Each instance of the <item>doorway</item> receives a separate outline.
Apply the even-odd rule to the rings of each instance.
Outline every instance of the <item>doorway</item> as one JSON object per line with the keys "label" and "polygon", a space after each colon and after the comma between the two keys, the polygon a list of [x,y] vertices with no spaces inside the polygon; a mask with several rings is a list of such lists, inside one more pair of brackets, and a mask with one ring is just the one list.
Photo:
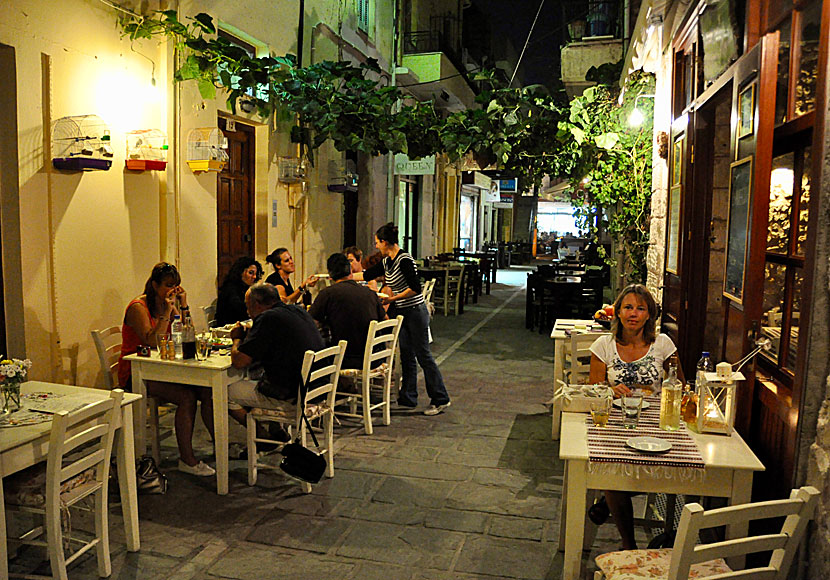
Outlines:
{"label": "doorway", "polygon": [[418,256],[419,195],[418,177],[399,177],[397,210],[400,244],[413,258]]}
{"label": "doorway", "polygon": [[253,256],[254,222],[254,127],[231,121],[229,130],[227,118],[219,117],[218,126],[228,140],[228,162],[217,178],[217,282],[221,283],[235,259],[244,256]]}

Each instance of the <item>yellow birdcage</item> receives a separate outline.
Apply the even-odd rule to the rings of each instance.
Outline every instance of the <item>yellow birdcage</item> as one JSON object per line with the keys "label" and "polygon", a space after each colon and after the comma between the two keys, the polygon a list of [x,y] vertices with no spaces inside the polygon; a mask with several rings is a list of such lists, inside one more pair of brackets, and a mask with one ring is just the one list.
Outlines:
{"label": "yellow birdcage", "polygon": [[226,150],[228,146],[227,139],[218,127],[192,129],[188,135],[187,162],[193,172],[217,171],[221,172],[229,158]]}

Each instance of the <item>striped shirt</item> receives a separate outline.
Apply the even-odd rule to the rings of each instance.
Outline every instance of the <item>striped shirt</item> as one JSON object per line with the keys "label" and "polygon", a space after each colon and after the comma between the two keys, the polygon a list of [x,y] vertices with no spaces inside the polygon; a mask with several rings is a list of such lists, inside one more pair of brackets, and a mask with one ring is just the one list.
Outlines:
{"label": "striped shirt", "polygon": [[416,306],[424,302],[420,281],[414,260],[410,254],[401,250],[394,258],[385,257],[381,262],[364,271],[364,279],[369,280],[379,277],[382,273],[385,278],[385,284],[391,288],[394,295],[400,294],[407,289],[412,289],[416,295],[403,299],[399,299],[394,302],[396,308],[406,308]]}

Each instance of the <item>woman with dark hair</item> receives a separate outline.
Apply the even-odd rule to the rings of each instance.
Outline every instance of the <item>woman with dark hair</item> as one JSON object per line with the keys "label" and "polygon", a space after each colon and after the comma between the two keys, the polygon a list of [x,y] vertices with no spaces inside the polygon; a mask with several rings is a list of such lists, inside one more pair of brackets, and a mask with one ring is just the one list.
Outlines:
{"label": "woman with dark hair", "polygon": [[266,262],[271,263],[275,271],[266,278],[266,282],[276,286],[281,299],[284,303],[291,304],[297,303],[305,293],[308,287],[313,287],[316,283],[318,279],[314,276],[310,276],[295,290],[291,284],[289,276],[295,271],[295,267],[293,259],[287,248],[278,248],[266,257]]}
{"label": "woman with dark hair", "polygon": [[244,299],[247,289],[260,280],[263,274],[263,269],[259,262],[253,258],[247,256],[238,258],[233,264],[219,289],[215,319],[217,325],[224,325],[249,319]]}
{"label": "woman with dark hair", "polygon": [[[139,345],[158,346],[158,336],[169,333],[173,317],[189,310],[186,292],[180,285],[181,277],[174,265],[162,262],[155,265],[145,285],[143,294],[132,300],[127,307],[122,328],[122,343],[118,374],[120,387],[131,392],[131,364],[122,357],[137,352]],[[216,474],[212,468],[194,457],[192,445],[192,438],[198,401],[201,402],[201,416],[213,438],[213,415],[211,389],[156,381],[146,381],[148,396],[177,406],[174,421],[176,437],[180,455],[178,470],[200,476],[210,476]]]}
{"label": "woman with dark hair", "polygon": [[431,416],[443,412],[451,403],[439,369],[430,351],[428,333],[429,316],[424,299],[414,260],[410,254],[401,250],[398,241],[398,228],[391,222],[379,228],[375,235],[375,245],[383,256],[382,262],[368,268],[363,272],[355,274],[353,278],[370,280],[382,276],[392,292],[391,296],[383,299],[383,304],[394,304],[395,312],[390,316],[403,315],[403,320],[399,338],[402,372],[402,383],[397,402],[400,407],[413,408],[417,407],[417,364],[423,369],[427,392],[431,403],[423,414]]}
{"label": "woman with dark hair", "polygon": [[[611,333],[596,340],[591,347],[590,383],[608,382],[617,397],[627,395],[640,385],[650,385],[655,393],[659,393],[664,372],[668,368],[669,358],[677,349],[669,337],[664,334],[656,335],[657,304],[648,289],[640,284],[631,284],[621,291],[614,303],[614,317],[611,324]],[[631,494],[625,492],[605,490],[605,501],[600,501],[589,510],[589,517],[596,523],[602,523],[611,512],[621,536],[623,550],[636,549],[634,534]],[[683,373],[678,369],[681,379]]]}

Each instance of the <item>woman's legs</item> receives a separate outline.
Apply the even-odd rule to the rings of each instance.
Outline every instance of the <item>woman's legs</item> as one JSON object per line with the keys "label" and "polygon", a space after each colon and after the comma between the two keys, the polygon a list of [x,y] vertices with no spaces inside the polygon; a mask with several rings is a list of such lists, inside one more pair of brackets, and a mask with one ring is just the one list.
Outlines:
{"label": "woman's legs", "polygon": [[627,550],[637,549],[634,533],[633,512],[633,507],[630,493],[618,491],[604,491],[605,498],[621,537],[622,541],[622,549]]}
{"label": "woman's legs", "polygon": [[412,309],[406,309],[406,313],[398,312],[403,315],[403,320],[399,336],[399,341],[401,365],[402,376],[401,387],[398,397],[398,402],[404,405],[414,407],[417,405],[418,392],[417,391],[417,367],[414,343],[418,338],[414,335],[414,329],[410,327],[409,318],[410,320],[409,311]]}
{"label": "woman's legs", "polygon": [[195,389],[197,398],[200,403],[200,411],[202,419],[209,433],[211,440],[215,441],[213,412],[212,389],[204,387],[192,387]]}
{"label": "woman's legs", "polygon": [[418,363],[424,371],[426,389],[432,405],[443,405],[449,402],[450,398],[446,390],[441,373],[431,353],[428,334],[429,314],[425,305],[421,304],[412,308],[404,319],[404,323],[408,326],[411,346]]}
{"label": "woman's legs", "polygon": [[197,402],[196,390],[192,387],[171,383],[152,381],[147,381],[147,395],[164,402],[171,403],[176,405],[174,424],[176,438],[181,461],[193,467],[199,463],[193,452],[192,441],[196,412]]}

